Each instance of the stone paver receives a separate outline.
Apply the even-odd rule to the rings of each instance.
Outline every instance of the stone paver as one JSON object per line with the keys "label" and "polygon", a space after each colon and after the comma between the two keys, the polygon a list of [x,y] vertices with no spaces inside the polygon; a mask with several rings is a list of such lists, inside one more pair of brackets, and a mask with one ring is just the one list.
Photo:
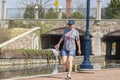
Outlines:
{"label": "stone paver", "polygon": [[[120,68],[116,69],[107,69],[97,70],[93,73],[83,73],[73,72],[72,75],[72,79],[70,80],[120,80]],[[66,73],[63,73],[59,74],[49,75],[43,76],[39,76],[31,78],[27,78],[17,79],[18,80],[67,80],[65,79],[66,77]]]}

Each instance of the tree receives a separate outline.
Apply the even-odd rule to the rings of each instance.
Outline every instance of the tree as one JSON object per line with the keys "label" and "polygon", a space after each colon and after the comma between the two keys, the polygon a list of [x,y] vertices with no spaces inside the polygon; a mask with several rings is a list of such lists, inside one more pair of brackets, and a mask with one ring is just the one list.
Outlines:
{"label": "tree", "polygon": [[[24,18],[31,19],[33,19],[35,16],[35,5],[33,4],[28,4],[26,7],[24,14]],[[38,7],[38,17],[40,18],[44,18],[44,7],[43,9],[41,5],[37,5]]]}
{"label": "tree", "polygon": [[120,19],[120,0],[111,0],[111,1],[105,9],[105,11],[104,18],[111,19]]}
{"label": "tree", "polygon": [[[53,0],[17,0],[17,5],[15,6],[20,7],[22,7],[27,8],[25,7],[29,4],[34,4],[35,5],[36,4],[41,5],[41,6],[45,8],[48,7],[52,6],[54,4],[50,2]],[[45,6],[43,6],[43,5],[44,5]]]}
{"label": "tree", "polygon": [[[28,18],[28,19],[36,17],[35,16],[35,6],[38,6],[38,14],[39,18],[44,18],[44,11],[46,10],[43,10],[47,7],[51,6],[51,3],[49,3],[53,0],[17,0],[18,4],[19,2],[19,8],[21,6],[25,8],[24,17],[24,18]],[[44,5],[44,6],[43,7],[43,5]]]}
{"label": "tree", "polygon": [[78,11],[75,12],[71,14],[73,15],[71,17],[75,19],[84,19],[84,16]]}
{"label": "tree", "polygon": [[62,19],[67,19],[67,16],[65,12],[63,12],[62,15]]}
{"label": "tree", "polygon": [[55,10],[52,8],[51,7],[45,15],[45,18],[49,19],[53,19],[57,18],[57,13],[53,11]]}
{"label": "tree", "polygon": [[34,6],[32,5],[27,5],[24,13],[24,18],[30,19],[28,18],[34,18]]}
{"label": "tree", "polygon": [[[85,6],[86,2],[87,1],[79,0],[75,0],[76,8],[76,12],[73,13],[72,16],[78,15],[80,19],[81,17],[82,19],[86,17],[86,4]],[[75,9],[75,8],[74,7],[74,9]],[[75,16],[75,18],[76,18],[76,17]]]}

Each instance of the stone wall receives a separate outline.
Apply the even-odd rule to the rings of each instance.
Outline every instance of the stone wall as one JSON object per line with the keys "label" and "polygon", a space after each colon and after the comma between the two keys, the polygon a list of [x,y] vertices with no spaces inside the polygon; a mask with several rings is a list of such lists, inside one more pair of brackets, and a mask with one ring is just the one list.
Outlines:
{"label": "stone wall", "polygon": [[[90,23],[90,33],[92,36],[92,41],[91,39],[92,43],[92,54],[98,55],[105,54],[106,54],[106,44],[101,41],[101,38],[105,36],[103,35],[105,35],[111,32],[115,31],[120,30],[120,20],[102,20],[98,22],[97,22],[93,20],[91,20]],[[43,21],[41,22],[45,25],[41,27],[42,31],[42,34],[46,34],[46,32],[49,32],[55,29],[60,29],[58,28],[66,27],[67,25],[67,20],[59,20],[61,21],[57,20],[59,21]],[[80,30],[85,31],[86,27],[86,21],[84,20],[75,20],[75,28],[79,29]]]}
{"label": "stone wall", "polygon": [[32,64],[38,64],[47,63],[47,59],[0,59],[0,66],[11,65],[19,65]]}
{"label": "stone wall", "polygon": [[[36,26],[40,26],[42,30],[41,29],[41,34],[43,34],[54,29],[60,28],[62,27],[66,27],[67,25],[67,21],[69,20],[63,20],[65,19],[59,20],[57,19],[53,20],[55,19],[51,20],[44,20],[40,19],[42,20],[14,20],[14,24],[12,24],[16,27],[23,27],[24,25],[24,28],[30,28]],[[99,31],[104,34],[106,34],[113,31],[118,30],[120,29],[119,25],[120,27],[120,19],[115,19],[117,20],[111,19],[112,20],[106,19],[106,20],[102,20],[99,22],[98,22],[95,20],[91,20],[90,23],[90,32],[93,33],[97,31]],[[76,19],[75,22],[75,24],[76,28],[81,30],[85,31],[86,27],[86,20],[82,19],[84,20],[80,19]],[[7,21],[9,21],[8,19]],[[25,24],[26,23],[28,24]],[[23,26],[20,26],[21,25]]]}
{"label": "stone wall", "polygon": [[[13,65],[19,65],[32,64],[38,64],[47,63],[47,59],[0,59],[0,66]],[[90,56],[91,62],[94,63],[103,63],[105,61],[105,57],[103,56]],[[76,56],[73,62],[75,63],[73,64],[77,64],[82,63],[82,62],[84,58],[83,56]],[[50,63],[54,63],[56,61],[52,59],[51,61],[50,59]]]}
{"label": "stone wall", "polygon": [[[104,35],[114,31],[120,30],[120,20],[103,20],[99,22],[97,22],[93,20],[91,20],[90,23],[90,32],[92,36],[92,50],[93,54],[98,55],[102,54],[101,53],[105,54],[105,46],[103,43],[103,46],[101,46],[102,42],[101,44],[101,39]],[[21,48],[28,49],[39,49],[34,45],[32,44],[37,42],[34,42],[38,40],[39,39],[35,40],[33,37],[34,34],[31,34],[27,35],[9,44],[2,48],[5,49],[17,49]],[[38,19],[37,23],[40,23],[36,26],[40,26],[41,30],[40,31],[40,35],[45,34],[46,34],[51,31],[55,29],[60,29],[58,28],[66,27],[67,25],[67,21],[69,20],[41,20],[39,21]],[[86,27],[86,21],[84,20],[75,20],[75,27],[80,30],[85,31]],[[38,41],[40,45],[42,44],[40,43],[42,42]],[[30,22],[29,20],[28,23]],[[20,21],[22,21],[21,19]],[[104,52],[102,52],[103,50]],[[33,24],[33,21],[32,22]],[[35,24],[35,21],[34,22]],[[41,49],[41,46],[40,47]]]}
{"label": "stone wall", "polygon": [[[93,20],[91,20],[90,23],[90,33],[93,34],[98,31],[102,33],[104,35],[110,32],[112,32],[120,29],[119,25],[120,27],[120,20],[103,20],[99,22],[97,22]],[[38,23],[42,25],[40,25],[41,29],[41,34],[45,34],[50,31],[56,29],[63,28],[61,27],[66,27],[67,25],[67,20],[50,20],[52,21],[48,20],[42,21],[43,20],[39,21],[36,22],[40,22]],[[75,20],[75,28],[79,29],[80,30],[85,31],[86,29],[86,20]]]}
{"label": "stone wall", "polygon": [[94,24],[90,26],[90,32],[93,33],[97,32],[98,31],[102,33],[104,35],[114,31],[116,31],[120,29],[120,20],[103,20],[97,23],[94,23]]}
{"label": "stone wall", "polygon": [[8,49],[6,50],[11,49],[39,49],[39,36],[38,38],[39,33],[38,35],[36,31],[39,31],[39,27],[37,27],[32,29],[28,31],[26,31],[26,32],[19,35],[1,44],[0,45],[0,46],[2,50],[5,50]]}
{"label": "stone wall", "polygon": [[32,34],[28,34],[30,35],[27,35],[13,42],[12,42],[9,44],[1,48],[4,49],[32,49]]}

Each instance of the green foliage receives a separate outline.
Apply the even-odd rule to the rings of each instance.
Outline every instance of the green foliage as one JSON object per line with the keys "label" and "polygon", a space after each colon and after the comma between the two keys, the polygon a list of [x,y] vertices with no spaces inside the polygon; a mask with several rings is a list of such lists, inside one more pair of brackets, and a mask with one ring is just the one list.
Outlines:
{"label": "green foliage", "polygon": [[111,19],[120,19],[120,0],[111,0],[110,4],[107,5],[109,6],[105,8],[105,11],[104,18]]}
{"label": "green foliage", "polygon": [[18,50],[14,49],[16,50],[10,49],[12,50],[3,50],[0,55],[0,59],[1,58],[5,59],[3,58],[10,59],[46,59],[49,64],[50,60],[53,60],[54,59],[54,55],[52,51],[53,50],[39,50],[25,49],[16,49]]}
{"label": "green foliage", "polygon": [[23,24],[23,21],[14,21],[14,26],[17,28],[24,28],[29,24]]}
{"label": "green foliage", "polygon": [[[48,9],[43,9],[41,5],[39,4],[36,6],[38,6],[38,14],[39,18],[46,19],[57,19],[57,14],[59,13],[54,10],[56,9],[50,8],[47,10]],[[34,19],[35,17],[35,7],[36,5],[34,4],[28,4],[26,7],[24,14],[24,18],[29,19]],[[77,11],[72,13],[71,18],[78,19],[84,19],[84,17],[80,12],[78,9]],[[67,19],[66,13],[64,11],[62,14],[62,19]]]}
{"label": "green foliage", "polygon": [[30,19],[28,18],[33,19],[34,17],[34,5],[27,5],[25,10],[24,17],[25,18]]}
{"label": "green foliage", "polygon": [[30,59],[37,58],[43,58],[41,59],[46,58],[53,56],[53,54],[51,50],[37,50],[27,49],[29,50],[22,49],[18,49],[20,50],[15,50],[23,54],[24,55],[23,58],[25,58],[29,59],[30,57]]}
{"label": "green foliage", "polygon": [[75,19],[84,19],[83,15],[78,11],[77,11],[73,13],[71,17]]}
{"label": "green foliage", "polygon": [[67,19],[66,13],[63,12],[62,15],[62,19]]}
{"label": "green foliage", "polygon": [[[35,17],[35,5],[33,4],[28,4],[26,7],[24,14],[24,18],[30,19],[34,19]],[[44,9],[40,6],[42,5],[38,5],[38,16],[39,18],[43,18],[44,16]]]}
{"label": "green foliage", "polygon": [[16,26],[18,28],[32,28],[37,26],[41,26],[41,22],[36,21],[32,20],[33,21],[16,21],[14,22],[14,26]]}
{"label": "green foliage", "polygon": [[90,19],[95,19],[95,17],[91,16],[90,15]]}
{"label": "green foliage", "polygon": [[[39,13],[38,14],[39,18],[46,19],[57,19],[57,13],[53,8],[49,8],[49,9],[45,11],[40,5],[38,5],[38,9]],[[26,6],[25,13],[24,14],[24,18],[29,19],[34,19],[35,15],[35,5],[34,4],[30,4]],[[71,18],[78,19],[84,19],[84,16],[79,12],[81,11],[77,11],[72,13]],[[66,13],[64,11],[62,14],[62,19],[67,19]]]}
{"label": "green foliage", "polygon": [[57,12],[54,12],[54,9],[52,8],[51,7],[45,15],[45,18],[48,19],[56,19],[57,17]]}

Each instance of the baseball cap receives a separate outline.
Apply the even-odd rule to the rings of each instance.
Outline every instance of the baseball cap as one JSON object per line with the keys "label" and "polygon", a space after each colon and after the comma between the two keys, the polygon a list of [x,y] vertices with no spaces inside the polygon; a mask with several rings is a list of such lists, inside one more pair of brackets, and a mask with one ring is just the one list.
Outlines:
{"label": "baseball cap", "polygon": [[69,20],[68,23],[68,25],[72,25],[76,23],[75,22],[74,20]]}

